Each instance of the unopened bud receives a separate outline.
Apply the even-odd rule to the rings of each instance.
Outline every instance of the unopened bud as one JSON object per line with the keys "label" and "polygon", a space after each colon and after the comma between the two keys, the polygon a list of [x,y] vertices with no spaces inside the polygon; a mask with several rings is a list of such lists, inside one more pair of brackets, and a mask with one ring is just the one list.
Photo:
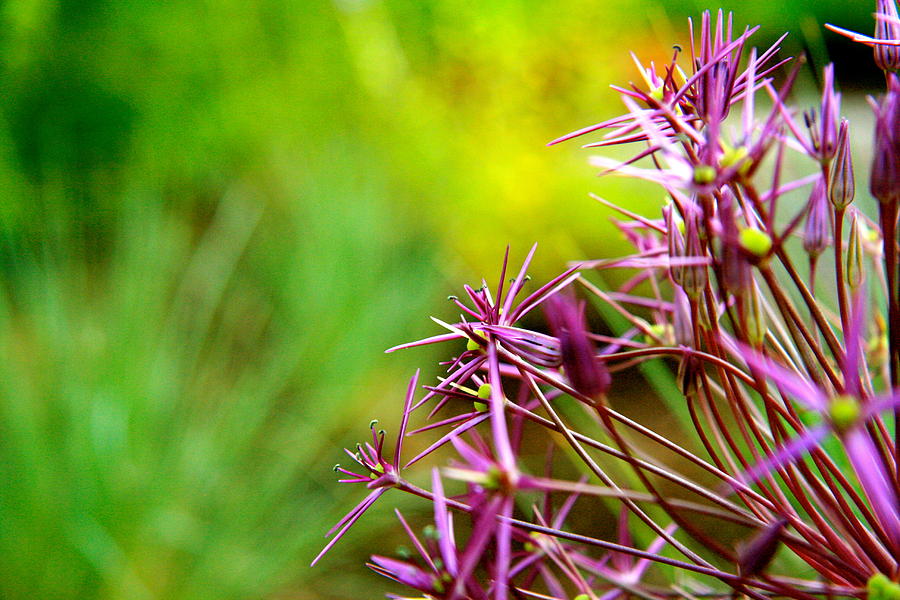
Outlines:
{"label": "unopened bud", "polygon": [[[721,243],[720,266],[723,276],[723,286],[725,290],[736,296],[744,294],[749,287],[752,280],[751,268],[740,247],[740,235],[734,209],[735,201],[733,195],[726,188],[719,203],[719,220],[722,226]],[[701,319],[706,311],[700,311]]]}
{"label": "unopened bud", "polygon": [[850,147],[849,123],[846,119],[842,119],[838,136],[837,149],[832,168],[829,184],[829,198],[835,209],[842,210],[853,201],[855,193],[855,181],[852,158]]}
{"label": "unopened bud", "polygon": [[748,341],[755,346],[761,346],[765,338],[767,331],[767,323],[759,290],[753,285],[747,297],[746,312],[746,318],[747,322],[746,333],[748,337]]}
{"label": "unopened bud", "polygon": [[814,186],[809,199],[803,242],[804,250],[812,257],[818,257],[831,243],[828,203],[825,193],[825,180],[819,179]]}
{"label": "unopened bud", "polygon": [[[664,214],[668,230],[668,248],[670,258],[679,259],[700,259],[704,254],[700,237],[699,210],[692,206],[687,206],[684,220],[680,219],[671,205],[664,208]],[[706,265],[672,264],[669,269],[670,275],[675,283],[682,287],[689,296],[696,298],[706,286],[708,279]]]}
{"label": "unopened bud", "polygon": [[590,398],[597,398],[608,390],[611,383],[611,377],[605,365],[597,360],[595,347],[587,333],[584,311],[584,304],[561,296],[553,296],[545,305],[545,312],[551,332],[559,341],[562,365],[571,386],[580,393]]}
{"label": "unopened bud", "polygon": [[824,67],[823,78],[823,87],[821,105],[821,132],[818,138],[817,150],[819,154],[819,158],[822,163],[828,163],[834,157],[838,132],[838,121],[840,106],[840,94],[835,91],[834,82],[834,67],[832,63]]}
{"label": "unopened bud", "polygon": [[[895,0],[878,0],[874,38],[880,41],[895,41],[900,39],[900,24],[895,20],[899,17]],[[880,69],[887,72],[900,70],[900,46],[892,44],[876,44],[874,46],[874,60]]]}
{"label": "unopened bud", "polygon": [[738,551],[738,563],[740,574],[744,577],[752,577],[762,572],[773,559],[780,543],[782,532],[789,522],[785,519],[778,519],[761,530],[743,547]]}
{"label": "unopened bud", "polygon": [[863,263],[864,250],[863,245],[863,235],[861,231],[860,219],[858,215],[854,214],[850,230],[850,234],[847,253],[847,260],[846,275],[847,281],[851,288],[856,289],[862,284],[864,278]]}
{"label": "unopened bud", "polygon": [[883,203],[894,203],[900,201],[900,79],[893,74],[888,77],[888,92],[876,109],[875,143],[870,182],[870,190],[873,196]]}
{"label": "unopened bud", "polygon": [[[684,256],[685,248],[684,236],[685,228],[684,224],[671,203],[663,207],[663,215],[667,231],[666,237],[669,257],[671,258]],[[676,284],[682,286],[682,281],[681,277],[682,271],[680,267],[670,263],[669,270],[669,275]]]}
{"label": "unopened bud", "polygon": [[681,345],[690,346],[694,344],[693,325],[691,320],[690,301],[687,295],[682,290],[675,288],[674,293],[673,334],[675,343]]}

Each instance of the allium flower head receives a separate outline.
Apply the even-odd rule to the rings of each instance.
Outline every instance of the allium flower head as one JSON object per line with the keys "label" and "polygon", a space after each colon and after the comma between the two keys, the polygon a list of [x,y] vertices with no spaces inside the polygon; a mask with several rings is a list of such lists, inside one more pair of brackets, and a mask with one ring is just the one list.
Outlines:
{"label": "allium flower head", "polygon": [[[428,403],[425,423],[408,435],[439,435],[403,467],[411,467],[441,447],[453,457],[432,470],[431,487],[417,487],[400,474],[399,450],[393,461],[383,459],[383,434],[358,450],[359,469],[341,471],[370,489],[369,496],[337,525],[339,537],[385,489],[396,489],[433,503],[435,536],[420,541],[401,517],[419,558],[372,556],[371,568],[431,600],[530,598],[545,600],[701,599],[900,600],[900,247],[900,78],[889,73],[886,96],[875,104],[877,123],[870,190],[879,201],[877,220],[853,204],[855,185],[849,122],[841,116],[841,99],[831,64],[823,70],[821,98],[811,110],[793,107],[789,94],[803,66],[798,60],[777,88],[771,74],[779,66],[778,43],[763,52],[745,48],[754,29],[733,32],[731,15],[705,13],[686,53],[678,46],[669,64],[637,63],[642,83],[619,87],[626,113],[556,140],[598,132],[593,148],[631,143],[636,152],[624,162],[601,156],[590,159],[603,172],[657,183],[666,197],[661,210],[647,217],[593,196],[617,213],[615,225],[631,249],[624,257],[580,261],[527,296],[523,293],[532,249],[518,275],[507,283],[508,250],[496,288],[465,286],[466,302],[451,297],[460,319],[434,320],[449,332],[391,349],[450,342],[443,375],[416,404],[408,393],[400,435],[411,413]],[[879,66],[893,68],[899,23],[893,0],[879,0],[876,37],[849,35],[875,47]],[[613,333],[593,331],[584,314],[588,304],[609,319]],[[628,387],[640,389],[626,414],[617,409]],[[521,318],[542,305],[545,324]],[[771,107],[760,113],[756,95],[763,94]]]}

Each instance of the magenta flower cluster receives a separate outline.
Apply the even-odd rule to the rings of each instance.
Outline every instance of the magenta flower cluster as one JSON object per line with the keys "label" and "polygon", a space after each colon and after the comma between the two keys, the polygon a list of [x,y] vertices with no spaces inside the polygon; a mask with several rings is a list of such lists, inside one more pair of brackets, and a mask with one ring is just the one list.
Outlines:
{"label": "magenta flower cluster", "polygon": [[[639,178],[660,185],[667,200],[659,215],[644,217],[596,198],[622,215],[617,225],[634,250],[623,258],[579,263],[542,285],[532,284],[527,274],[534,247],[514,275],[505,256],[497,286],[465,287],[463,298],[449,297],[460,316],[454,323],[433,319],[445,332],[388,351],[442,343],[450,355],[437,382],[419,389],[418,373],[410,383],[392,453],[373,421],[371,441],[346,452],[355,466],[336,466],[346,482],[367,487],[367,496],[337,524],[316,563],[379,498],[394,489],[432,504],[433,522],[420,531],[396,513],[413,549],[394,556],[373,555],[369,567],[424,599],[663,600],[674,598],[900,599],[900,266],[897,229],[900,185],[900,24],[895,0],[878,0],[874,37],[830,28],[874,49],[875,64],[885,72],[886,93],[871,101],[876,118],[868,191],[878,212],[870,218],[859,210],[850,123],[843,117],[832,66],[824,67],[820,102],[801,113],[788,100],[804,61],[779,58],[779,41],[763,51],[748,46],[755,29],[733,30],[731,16],[704,14],[685,49],[676,46],[669,64],[638,64],[642,83],[620,88],[625,114],[562,137],[553,144],[590,133],[599,138],[585,147],[629,146],[637,149],[625,162],[598,155],[591,162],[605,174]],[[654,364],[670,375],[676,401],[648,424],[615,409],[618,386],[640,379],[634,373]],[[616,336],[592,331],[587,315],[598,308],[626,323]],[[412,465],[440,449],[454,457],[418,479]],[[596,285],[597,274],[611,268],[626,272],[618,290]],[[418,454],[402,457],[404,439]]]}

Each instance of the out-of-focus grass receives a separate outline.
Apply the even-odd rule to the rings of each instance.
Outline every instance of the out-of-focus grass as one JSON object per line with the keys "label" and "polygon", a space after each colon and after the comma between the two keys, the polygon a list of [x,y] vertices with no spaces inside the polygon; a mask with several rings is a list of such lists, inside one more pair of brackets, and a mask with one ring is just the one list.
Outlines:
{"label": "out-of-focus grass", "polygon": [[29,12],[6,7],[7,23],[2,175],[5,196],[0,231],[0,356],[0,473],[0,596],[7,598],[254,598],[275,594],[291,581],[308,579],[308,562],[322,544],[324,531],[354,499],[332,481],[340,446],[364,432],[367,422],[403,393],[410,362],[382,357],[384,347],[415,332],[408,324],[433,300],[437,271],[433,241],[391,202],[394,187],[370,142],[357,135],[361,112],[334,12],[222,1],[215,8],[192,2],[174,6],[35,3]]}
{"label": "out-of-focus grass", "polygon": [[200,2],[185,0],[163,3],[32,0],[0,8],[3,95],[0,101],[0,474],[0,595],[4,598],[151,598],[372,597],[381,589],[358,562],[368,539],[390,526],[385,508],[374,512],[315,573],[305,567],[323,543],[322,534],[361,494],[336,485],[329,466],[341,458],[339,448],[368,433],[369,418],[382,416],[390,438],[411,364],[431,364],[427,351],[384,358],[382,348],[432,331],[425,316],[444,309],[433,300],[482,275],[492,276],[507,242],[518,256],[539,240],[538,278],[560,270],[564,259],[619,253],[607,213],[585,198],[590,190],[650,211],[661,199],[618,181],[595,182],[574,146],[546,149],[548,139],[616,113],[618,102],[606,84],[634,77],[626,49],[660,60],[687,34],[665,20],[681,3],[513,2],[479,5],[457,0]]}
{"label": "out-of-focus grass", "polygon": [[[0,496],[0,551],[6,557],[0,570],[2,597],[241,598],[263,596],[287,576],[286,567],[299,569],[321,542],[326,519],[338,516],[330,499],[343,497],[343,490],[331,489],[331,465],[346,428],[361,431],[388,396],[400,397],[406,373],[393,364],[389,375],[370,372],[387,364],[381,353],[389,335],[404,335],[409,311],[422,312],[434,266],[427,248],[402,238],[390,243],[392,221],[377,204],[377,190],[340,182],[326,183],[355,201],[336,199],[325,207],[309,203],[296,210],[263,212],[254,191],[237,187],[227,190],[199,238],[159,203],[139,197],[124,199],[102,275],[71,261],[64,247],[43,239],[31,253],[19,252],[10,268],[3,300],[0,345],[3,363],[0,462],[4,484]],[[325,185],[327,172],[315,179]],[[328,233],[339,226],[344,235]]]}

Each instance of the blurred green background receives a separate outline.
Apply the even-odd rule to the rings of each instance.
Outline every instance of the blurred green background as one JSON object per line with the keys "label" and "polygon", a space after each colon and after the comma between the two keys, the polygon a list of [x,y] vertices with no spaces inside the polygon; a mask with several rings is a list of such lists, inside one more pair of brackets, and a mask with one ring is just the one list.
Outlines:
{"label": "blurred green background", "polygon": [[[607,84],[637,78],[626,51],[663,61],[687,36],[684,18],[708,7],[698,2],[393,0],[116,2],[108,0],[21,0],[0,5],[0,479],[0,597],[134,599],[377,598],[389,587],[361,566],[369,551],[391,551],[371,542],[396,526],[385,501],[315,569],[307,568],[331,524],[362,497],[362,489],[337,485],[330,467],[341,459],[340,448],[366,436],[369,419],[379,416],[392,438],[406,381],[418,364],[432,377],[436,356],[426,350],[384,356],[384,347],[435,332],[428,315],[454,316],[442,299],[483,275],[494,279],[506,243],[517,261],[538,240],[537,278],[549,277],[571,259],[618,254],[622,249],[604,210],[586,198],[591,190],[645,212],[657,205],[660,195],[613,180],[596,181],[576,143],[546,149],[547,140],[618,113],[619,102]],[[821,61],[836,38],[819,27],[825,20],[868,31],[872,24],[869,3],[822,0],[769,3],[728,2],[739,23],[765,23],[758,45],[792,29],[792,43]],[[855,65],[867,55],[839,45],[840,65],[863,87],[876,78]]]}

